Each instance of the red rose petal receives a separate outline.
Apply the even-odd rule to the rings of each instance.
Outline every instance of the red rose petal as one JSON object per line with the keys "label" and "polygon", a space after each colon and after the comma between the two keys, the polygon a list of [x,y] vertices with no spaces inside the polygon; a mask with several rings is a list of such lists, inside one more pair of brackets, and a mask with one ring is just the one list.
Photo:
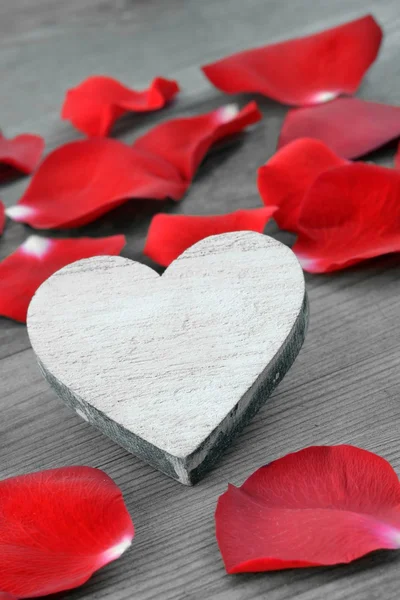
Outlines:
{"label": "red rose petal", "polygon": [[216,87],[227,93],[256,92],[286,104],[295,105],[317,104],[332,99],[341,94],[353,94],[358,88],[365,73],[377,56],[382,38],[382,30],[372,16],[368,15],[361,18],[312,35],[241,52],[202,67],[205,74]]}
{"label": "red rose petal", "polygon": [[103,76],[92,76],[85,80],[75,88],[68,90],[61,113],[62,118],[71,121],[76,128],[90,136],[106,136],[111,129],[114,122],[126,112],[146,112],[158,110],[163,107],[178,93],[179,89],[177,82],[159,77],[155,78],[147,90],[141,91],[132,90],[111,77]]}
{"label": "red rose petal", "polygon": [[122,234],[109,237],[99,238],[52,239],[35,236],[30,236],[19,248],[0,263],[0,315],[22,322],[26,321],[27,310],[31,299],[38,288],[48,277],[61,268],[80,259],[101,255],[118,255],[125,244],[126,240]]}
{"label": "red rose petal", "polygon": [[7,209],[7,215],[15,221],[26,223],[39,229],[63,229],[85,225],[130,198],[179,199],[183,196],[197,168],[211,145],[223,138],[238,132],[262,117],[256,103],[252,102],[239,112],[229,106],[222,107],[205,115],[183,119],[173,119],[155,127],[139,139],[130,147],[117,140],[97,138],[67,143],[48,155],[34,176],[27,190],[16,206]]}
{"label": "red rose petal", "polygon": [[130,147],[117,140],[102,138],[96,138],[72,142],[62,146],[47,156],[34,176],[27,190],[16,206],[7,209],[7,215],[15,221],[26,223],[38,229],[79,227],[95,219],[131,198],[173,199],[178,200],[183,196],[198,166],[211,145],[223,138],[238,132],[261,118],[261,113],[253,101],[239,112],[230,106],[221,107],[207,114],[185,119],[174,119],[157,126],[140,138]]}
{"label": "red rose petal", "polygon": [[298,227],[298,218],[301,204],[308,189],[319,174],[329,169],[347,163],[338,157],[326,146],[317,140],[304,138],[294,141],[280,150],[263,166],[259,168],[257,183],[260,194],[265,205],[278,207],[273,217],[282,229],[296,232]]}
{"label": "red rose petal", "polygon": [[293,248],[304,269],[311,272],[327,272],[347,267],[366,259],[388,253],[400,251],[400,171],[364,163],[353,163],[326,171],[319,176],[311,186],[305,197],[300,211],[298,232],[299,236]]}
{"label": "red rose petal", "polygon": [[18,600],[15,597],[5,592],[0,592],[0,600]]}
{"label": "red rose petal", "polygon": [[134,142],[133,147],[136,151],[148,153],[161,157],[176,167],[184,180],[190,183],[204,157],[212,145],[224,138],[239,132],[248,126],[259,121],[262,115],[255,102],[251,102],[239,111],[235,105],[227,105],[202,115],[171,120],[158,125]]}
{"label": "red rose petal", "polygon": [[6,139],[0,132],[0,163],[9,166],[26,174],[29,174],[35,170],[41,158],[44,149],[45,143],[42,137],[38,135],[28,134],[21,134],[12,139]]}
{"label": "red rose petal", "polygon": [[304,137],[310,137],[320,140],[329,146],[335,153],[344,158],[350,159],[359,157],[375,149],[400,136],[400,107],[365,101],[357,98],[340,98],[328,103],[318,106],[295,109],[288,112],[281,131],[278,146],[280,148],[296,139]]}
{"label": "red rose petal", "polygon": [[118,558],[130,545],[134,535],[134,528],[119,488],[104,472],[93,468],[76,466],[56,469],[14,477],[0,482],[0,510],[2,518],[0,524],[0,586],[4,591],[22,598],[42,596],[82,585],[100,568]]}
{"label": "red rose petal", "polygon": [[398,477],[388,462],[373,453],[350,446],[310,447],[281,458],[258,470],[239,488],[229,486],[228,491],[219,498],[216,513],[216,534],[226,569],[230,573],[263,571],[343,563],[347,563],[377,549],[394,549],[400,547],[400,485]]}
{"label": "red rose petal", "polygon": [[7,209],[7,215],[15,221],[26,223],[38,229],[63,228],[79,227],[92,221],[131,198],[143,198],[164,199],[168,197],[178,199],[182,197],[187,187],[174,167],[162,158],[137,152],[130,147],[117,140],[105,138],[95,138],[67,143],[47,156],[35,174],[28,188],[16,206]]}
{"label": "red rose petal", "polygon": [[4,229],[5,221],[5,211],[3,203],[0,200],[0,235],[1,235]]}
{"label": "red rose petal", "polygon": [[144,254],[148,256],[161,265],[167,266],[188,248],[197,242],[209,236],[236,231],[248,230],[262,233],[269,218],[274,212],[275,207],[247,210],[239,210],[230,214],[206,216],[197,216],[158,214],[152,219],[149,230],[144,250]]}

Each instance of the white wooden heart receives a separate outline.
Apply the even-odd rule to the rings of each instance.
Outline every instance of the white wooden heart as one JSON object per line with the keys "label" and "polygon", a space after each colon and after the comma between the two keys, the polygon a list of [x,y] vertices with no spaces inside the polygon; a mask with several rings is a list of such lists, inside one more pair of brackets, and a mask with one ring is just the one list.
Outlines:
{"label": "white wooden heart", "polygon": [[78,261],[58,271],[39,288],[30,305],[28,317],[29,336],[44,375],[63,400],[80,414],[129,451],[136,454],[168,475],[188,485],[197,482],[212,465],[232,438],[257,411],[290,367],[303,343],[308,320],[307,299],[302,270],[291,249],[268,237],[254,232],[236,232],[210,237],[189,248],[160,276],[146,265],[120,257],[97,257]]}

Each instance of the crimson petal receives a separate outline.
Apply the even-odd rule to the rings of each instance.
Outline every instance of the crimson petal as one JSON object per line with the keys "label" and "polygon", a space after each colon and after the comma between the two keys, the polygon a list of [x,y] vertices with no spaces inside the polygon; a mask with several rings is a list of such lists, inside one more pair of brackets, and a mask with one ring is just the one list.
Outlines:
{"label": "crimson petal", "polygon": [[216,513],[216,535],[226,569],[230,573],[262,571],[347,563],[377,549],[394,549],[400,547],[400,484],[397,475],[386,460],[370,452],[350,446],[310,447],[279,459],[259,469],[239,488],[229,486],[228,491],[219,498]]}
{"label": "crimson petal", "polygon": [[226,137],[236,134],[248,126],[259,121],[262,115],[255,102],[251,102],[239,111],[235,105],[222,106],[208,113],[192,117],[171,120],[158,125],[134,142],[133,147],[137,151],[161,157],[175,167],[188,184],[192,181],[197,169],[211,146]]}
{"label": "crimson petal", "polygon": [[253,101],[239,112],[230,106],[217,109],[207,114],[185,119],[174,119],[157,126],[141,137],[130,147],[117,140],[105,138],[95,138],[68,143],[60,147],[47,156],[34,176],[27,190],[16,206],[7,209],[7,215],[14,220],[41,229],[78,227],[88,223],[131,198],[173,199],[178,200],[182,198],[198,166],[211,145],[223,138],[238,132],[261,118],[261,113]]}
{"label": "crimson petal", "polygon": [[382,30],[370,14],[361,18],[312,35],[241,52],[202,67],[204,73],[216,87],[227,93],[257,92],[283,103],[291,105],[299,105],[316,104],[330,100],[341,94],[353,94],[358,88],[365,73],[377,56],[382,38]]}
{"label": "crimson petal", "polygon": [[259,192],[265,205],[278,207],[273,217],[281,228],[296,232],[298,228],[298,216],[304,197],[310,186],[320,173],[348,162],[338,157],[326,146],[317,140],[304,138],[294,141],[280,150],[263,166],[259,168],[257,181]]}
{"label": "crimson petal", "polygon": [[11,167],[26,174],[29,174],[34,171],[39,163],[44,150],[45,142],[41,136],[32,134],[21,134],[12,139],[6,139],[0,132],[0,163]]}
{"label": "crimson petal", "polygon": [[68,90],[61,113],[63,119],[70,120],[75,127],[89,136],[106,136],[111,129],[114,122],[126,112],[146,112],[158,110],[166,105],[179,91],[179,87],[176,81],[166,79],[159,77],[155,78],[147,90],[141,91],[132,90],[113,78],[105,76],[91,76],[74,88]]}
{"label": "crimson petal", "polygon": [[72,466],[14,477],[0,482],[0,510],[2,517],[0,524],[0,585],[2,590],[21,598],[43,596],[82,585],[100,568],[118,558],[130,545],[134,535],[134,528],[119,488],[106,474],[99,470],[88,467]]}
{"label": "crimson petal", "polygon": [[1,235],[4,229],[5,221],[5,211],[3,203],[0,200],[0,235]]}
{"label": "crimson petal", "polygon": [[30,236],[19,248],[0,263],[0,315],[22,322],[26,322],[27,310],[31,299],[38,288],[48,277],[61,268],[80,259],[101,255],[118,255],[125,244],[125,238],[122,234],[103,238],[52,239],[35,236]]}
{"label": "crimson petal", "polygon": [[281,131],[278,146],[280,148],[294,140],[303,137],[310,137],[320,140],[329,146],[335,153],[344,158],[350,159],[360,157],[375,149],[400,136],[400,107],[365,101],[357,98],[340,98],[331,102],[318,106],[295,109],[288,112]]}
{"label": "crimson petal", "polygon": [[299,215],[298,238],[293,248],[304,269],[311,272],[327,272],[347,267],[366,259],[388,253],[400,251],[400,172],[394,169],[390,169],[367,163],[353,163],[326,171],[319,176],[311,186],[304,199]]}
{"label": "crimson petal", "polygon": [[228,214],[208,216],[196,216],[161,214],[156,215],[151,222],[144,250],[144,254],[163,266],[167,266],[188,248],[197,242],[209,236],[236,231],[248,230],[262,233],[269,218],[274,213],[275,207],[241,210]]}
{"label": "crimson petal", "polygon": [[0,600],[18,600],[15,597],[5,592],[0,592]]}
{"label": "crimson petal", "polygon": [[7,215],[15,221],[22,222],[39,229],[62,229],[81,226],[90,222],[123,203],[129,198],[143,198],[164,199],[168,197],[178,199],[182,197],[187,187],[174,167],[162,158],[137,152],[130,147],[117,140],[106,138],[94,138],[66,143],[47,156],[35,174],[26,192],[16,205],[6,210]]}

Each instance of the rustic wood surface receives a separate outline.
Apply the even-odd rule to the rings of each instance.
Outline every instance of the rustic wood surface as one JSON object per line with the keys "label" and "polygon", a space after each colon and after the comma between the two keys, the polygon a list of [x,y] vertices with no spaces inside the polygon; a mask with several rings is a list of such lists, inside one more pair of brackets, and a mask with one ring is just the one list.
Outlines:
{"label": "rustic wood surface", "polygon": [[[121,487],[137,528],[132,549],[118,561],[99,572],[85,587],[61,596],[73,599],[154,600],[244,600],[257,599],[280,600],[398,600],[400,581],[400,553],[377,553],[348,566],[266,574],[226,576],[214,537],[213,515],[218,495],[225,491],[228,480],[238,485],[259,466],[283,454],[311,444],[352,443],[386,456],[400,474],[400,333],[399,316],[400,270],[398,256],[378,258],[359,267],[327,276],[306,276],[312,314],[306,342],[292,369],[253,422],[239,436],[216,468],[197,486],[188,489],[133,457],[65,407],[42,377],[29,344],[25,326],[0,320],[0,397],[1,413],[0,477],[5,477],[28,471],[71,464],[85,464],[103,468]],[[367,99],[398,104],[400,85],[400,13],[398,0],[319,0],[201,0],[3,0],[0,4],[0,70],[2,91],[0,123],[7,135],[29,130],[46,136],[48,150],[78,136],[67,123],[60,121],[58,115],[65,90],[90,74],[103,72],[118,77],[128,84],[144,85],[156,74],[178,78],[184,90],[176,104],[156,115],[123,118],[114,132],[128,140],[161,118],[207,110],[231,100],[209,87],[196,66],[235,50],[320,29],[371,11],[385,29],[385,40],[378,60],[371,69],[358,95]],[[178,205],[165,205],[163,209],[202,214],[259,206],[254,170],[273,154],[285,108],[267,100],[261,100],[265,121],[237,143],[208,157],[186,198]],[[131,203],[72,235],[126,233],[129,240],[124,256],[139,260],[151,214],[160,208],[159,203]],[[9,222],[0,243],[0,258],[12,252],[28,235],[29,229]],[[6,205],[14,204],[26,185],[26,180],[0,190]],[[391,165],[394,145],[370,156],[381,164]],[[292,240],[271,224],[266,231],[287,243]]]}
{"label": "rustic wood surface", "polygon": [[30,342],[46,378],[63,400],[84,418],[125,448],[175,479],[187,485],[198,483],[244,426],[264,403],[292,365],[303,343],[308,321],[308,305],[302,268],[290,248],[271,237],[256,232],[240,231],[206,238],[185,251],[161,276],[144,264],[119,256],[104,256],[78,261],[58,271],[40,287],[30,305],[27,325]]}

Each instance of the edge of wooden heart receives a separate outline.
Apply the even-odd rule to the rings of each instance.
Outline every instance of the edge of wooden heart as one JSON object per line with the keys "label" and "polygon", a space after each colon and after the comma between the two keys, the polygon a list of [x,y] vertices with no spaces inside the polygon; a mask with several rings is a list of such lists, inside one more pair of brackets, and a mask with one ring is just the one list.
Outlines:
{"label": "edge of wooden heart", "polygon": [[291,367],[303,344],[308,327],[309,313],[308,293],[305,291],[301,310],[289,334],[279,351],[251,387],[221,423],[219,428],[213,431],[203,443],[189,456],[182,458],[171,455],[129,431],[75,394],[52,374],[37,357],[40,368],[45,378],[64,402],[84,419],[99,429],[119,445],[170,477],[186,485],[195,485],[213,467],[231,441],[250,421],[260,409]]}

